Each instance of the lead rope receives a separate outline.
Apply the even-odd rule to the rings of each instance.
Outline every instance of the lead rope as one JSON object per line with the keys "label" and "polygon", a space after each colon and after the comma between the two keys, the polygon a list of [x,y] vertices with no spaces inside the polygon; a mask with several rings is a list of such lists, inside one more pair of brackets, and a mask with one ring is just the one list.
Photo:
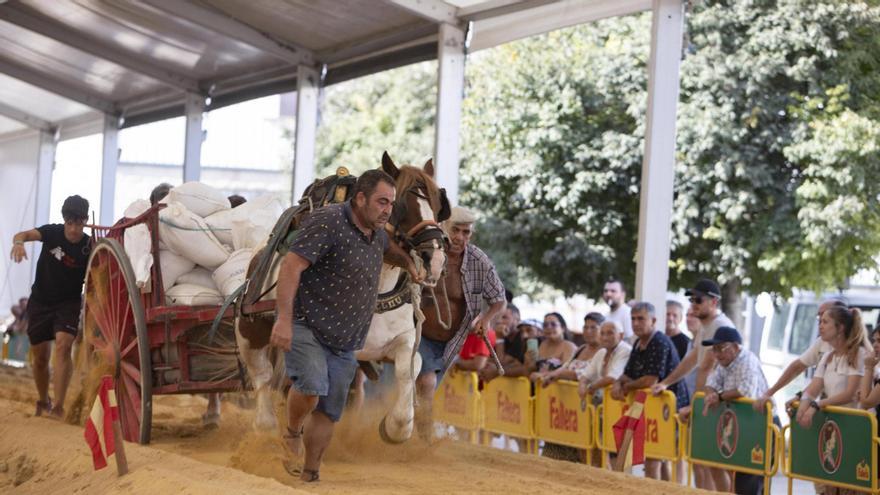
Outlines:
{"label": "lead rope", "polygon": [[[416,321],[414,346],[411,357],[411,378],[413,381],[413,406],[418,408],[418,395],[415,389],[416,374],[415,373],[415,358],[418,352],[420,343],[423,323],[426,318],[421,308],[421,302],[422,286],[420,283],[410,282],[411,302],[413,306],[414,316]],[[417,274],[422,272],[422,262],[421,258],[415,250],[412,250],[410,255],[415,265]]]}
{"label": "lead rope", "polygon": [[438,323],[445,330],[449,330],[451,327],[451,308],[445,284],[445,280],[441,279],[438,283],[442,288],[442,292],[446,305],[446,315],[447,321],[443,320],[440,313],[439,302],[435,294],[435,287],[430,287],[431,296],[435,303],[434,304]]}

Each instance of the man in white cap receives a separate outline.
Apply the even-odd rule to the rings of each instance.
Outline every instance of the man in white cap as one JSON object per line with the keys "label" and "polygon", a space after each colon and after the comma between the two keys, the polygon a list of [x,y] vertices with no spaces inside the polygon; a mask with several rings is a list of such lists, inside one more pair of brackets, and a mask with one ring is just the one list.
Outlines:
{"label": "man in white cap", "polygon": [[484,252],[469,242],[474,231],[475,215],[463,207],[455,207],[443,227],[450,241],[447,253],[447,267],[444,281],[448,302],[443,296],[443,288],[433,291],[438,297],[435,301],[431,292],[425,292],[422,297],[422,308],[427,320],[423,324],[419,351],[422,361],[421,371],[417,379],[417,388],[420,399],[419,421],[417,425],[422,436],[430,435],[431,407],[435,388],[452,361],[458,354],[469,332],[481,335],[486,333],[494,317],[506,307],[505,291],[492,262]]}

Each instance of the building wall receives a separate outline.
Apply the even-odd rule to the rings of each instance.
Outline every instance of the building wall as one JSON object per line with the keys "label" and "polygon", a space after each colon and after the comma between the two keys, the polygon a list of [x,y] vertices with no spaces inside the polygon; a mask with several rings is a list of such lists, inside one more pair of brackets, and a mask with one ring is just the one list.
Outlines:
{"label": "building wall", "polygon": [[28,259],[17,265],[12,262],[10,255],[14,233],[34,227],[35,213],[34,209],[36,189],[39,135],[35,132],[29,135],[21,136],[0,142],[0,260],[0,319],[9,313],[10,307],[20,297],[28,295],[35,265],[34,260],[39,255],[39,244],[33,243],[28,245]]}

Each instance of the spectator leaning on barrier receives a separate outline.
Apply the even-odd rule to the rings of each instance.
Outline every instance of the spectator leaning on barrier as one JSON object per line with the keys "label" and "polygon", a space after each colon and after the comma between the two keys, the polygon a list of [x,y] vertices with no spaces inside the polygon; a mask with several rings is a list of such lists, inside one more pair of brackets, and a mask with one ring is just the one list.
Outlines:
{"label": "spectator leaning on barrier", "polygon": [[[832,351],[831,345],[820,337],[802,354],[788,365],[778,380],[760,397],[755,401],[754,406],[757,410],[762,410],[767,400],[768,400],[780,390],[809,368],[817,366],[821,360],[823,356]],[[825,311],[833,307],[848,308],[847,304],[841,300],[833,299],[822,302],[818,308],[817,320],[821,318]]]}
{"label": "spectator leaning on barrier", "polygon": [[[740,398],[760,398],[768,388],[759,358],[752,352],[742,348],[742,338],[738,331],[730,326],[717,329],[712,339],[702,340],[701,344],[710,348],[718,364],[708,378],[705,388],[705,399],[702,414],[707,415],[710,408],[714,408],[722,401],[728,401]],[[763,492],[763,476],[738,472],[735,476],[735,493],[742,495],[756,495]],[[720,468],[710,468],[716,491],[729,492],[731,485],[730,472]]]}
{"label": "spectator leaning on barrier", "polygon": [[[666,378],[679,364],[679,359],[673,343],[664,333],[656,330],[656,312],[654,306],[647,302],[637,302],[632,309],[632,329],[637,338],[622,376],[612,385],[611,396],[617,400],[624,400],[627,393],[635,390],[649,387]],[[675,394],[678,409],[689,403],[689,397],[683,383],[674,382],[666,388]],[[645,473],[648,478],[660,479],[662,461],[655,459],[645,459]],[[669,477],[664,473],[664,479]]]}
{"label": "spectator leaning on barrier", "polygon": [[543,326],[543,340],[540,344],[537,357],[527,352],[525,358],[525,365],[531,373],[529,378],[533,381],[539,380],[545,373],[555,370],[571,359],[577,349],[573,343],[565,339],[567,327],[564,319],[559,313],[553,312],[545,315]]}
{"label": "spectator leaning on barrier", "polygon": [[[797,422],[804,428],[810,428],[816,411],[826,406],[857,407],[856,393],[865,370],[864,363],[869,353],[863,344],[867,340],[860,310],[856,308],[848,309],[836,306],[828,309],[822,314],[819,324],[819,332],[822,339],[830,344],[833,350],[822,358],[810,383],[803,392],[796,417]],[[821,399],[823,393],[825,398]]]}
{"label": "spectator leaning on barrier", "polygon": [[556,380],[570,380],[574,381],[578,380],[579,374],[583,373],[590,364],[601,347],[599,343],[599,325],[604,319],[602,315],[598,313],[590,313],[585,316],[585,321],[583,329],[584,344],[577,348],[573,356],[559,368],[555,370],[545,372],[540,374],[540,380],[545,387]]}
{"label": "spectator leaning on barrier", "polygon": [[618,279],[610,279],[604,286],[602,299],[610,306],[610,311],[606,319],[617,322],[624,331],[624,339],[631,343],[635,339],[633,332],[631,320],[631,309],[629,305],[625,303],[626,299],[626,294],[625,287],[622,281]]}
{"label": "spectator leaning on barrier", "polygon": [[[455,369],[465,371],[479,372],[489,364],[490,350],[483,340],[481,336],[472,333],[467,336],[457,359],[454,364]],[[494,347],[496,342],[496,335],[494,329],[487,329],[486,335],[491,345]]]}
{"label": "spectator leaning on barrier", "polygon": [[606,321],[600,326],[599,338],[602,348],[597,352],[586,369],[578,371],[579,390],[580,398],[593,397],[595,403],[601,400],[601,393],[604,388],[614,383],[623,373],[630,356],[632,348],[629,344],[622,340],[624,332],[616,322]]}

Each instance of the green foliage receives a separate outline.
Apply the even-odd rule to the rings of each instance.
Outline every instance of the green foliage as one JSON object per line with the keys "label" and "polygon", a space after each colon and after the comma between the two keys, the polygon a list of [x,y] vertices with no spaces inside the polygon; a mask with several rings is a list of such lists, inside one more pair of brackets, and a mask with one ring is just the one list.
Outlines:
{"label": "green foliage", "polygon": [[[744,289],[786,292],[794,287],[823,288],[836,284],[862,267],[874,267],[880,233],[876,209],[877,145],[880,45],[878,12],[861,3],[829,2],[705,2],[697,3],[688,17],[688,40],[681,73],[675,202],[672,236],[671,286],[688,286],[699,276],[714,276],[723,282],[740,280]],[[501,47],[470,65],[471,92],[465,108],[466,198],[493,219],[482,228],[500,251],[515,246],[516,260],[539,280],[568,292],[598,293],[603,279],[613,274],[632,282],[637,229],[638,192],[643,152],[646,60],[649,48],[649,14],[577,27]]]}
{"label": "green foliage", "polygon": [[[880,251],[880,214],[877,203],[880,192],[880,17],[875,2],[783,0],[720,1],[693,1],[688,17],[681,77],[670,286],[689,286],[698,276],[712,276],[755,293],[764,290],[786,293],[793,287],[819,289],[838,284],[861,268],[875,268],[874,256]],[[462,203],[480,211],[484,220],[477,229],[475,242],[492,256],[506,284],[517,292],[541,290],[542,284],[570,293],[598,294],[605,279],[613,274],[632,284],[634,276],[651,17],[648,13],[557,31],[477,53],[469,58],[463,117]],[[377,165],[383,149],[400,162],[422,163],[433,151],[436,63],[424,63],[327,88],[318,140],[319,176],[343,164],[356,173]]]}
{"label": "green foliage", "polygon": [[346,82],[326,88],[321,107],[320,124],[317,139],[317,177],[333,174],[338,166],[346,166],[354,175],[380,165],[382,153],[387,150],[397,164],[421,165],[433,155],[434,124],[436,99],[436,62],[426,62]]}

